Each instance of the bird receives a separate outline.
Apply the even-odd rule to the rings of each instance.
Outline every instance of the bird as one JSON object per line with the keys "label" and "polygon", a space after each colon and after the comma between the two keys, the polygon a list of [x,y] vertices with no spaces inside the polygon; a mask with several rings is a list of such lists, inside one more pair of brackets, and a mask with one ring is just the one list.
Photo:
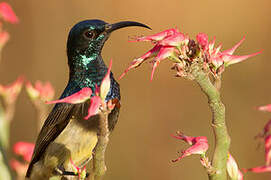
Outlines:
{"label": "bird", "polygon": [[[26,172],[26,178],[32,180],[49,179],[50,177],[68,174],[71,167],[71,158],[76,167],[84,167],[91,158],[95,147],[98,141],[99,131],[99,116],[92,116],[87,120],[83,119],[86,115],[90,101],[78,104],[59,103],[55,105],[45,121],[40,131],[36,141],[34,150],[31,161]],[[90,88],[94,94],[108,70],[108,69],[101,55],[102,50],[105,43],[113,31],[130,26],[137,26],[152,29],[146,25],[135,21],[123,21],[111,24],[101,20],[95,19],[81,21],[74,25],[70,30],[67,41],[67,55],[69,70],[69,79],[67,85],[59,99],[67,97],[85,88]],[[109,132],[113,130],[118,119],[120,108],[120,88],[118,82],[115,80],[112,72],[110,72],[110,89],[106,97],[105,101],[113,100],[115,106],[108,116],[108,126]]]}

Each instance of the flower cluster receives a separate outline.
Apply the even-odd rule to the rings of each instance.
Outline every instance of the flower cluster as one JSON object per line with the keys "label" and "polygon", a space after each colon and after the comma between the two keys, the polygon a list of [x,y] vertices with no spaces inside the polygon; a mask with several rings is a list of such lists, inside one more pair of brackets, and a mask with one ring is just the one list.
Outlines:
{"label": "flower cluster", "polygon": [[149,41],[153,43],[154,47],[142,56],[133,60],[128,68],[124,72],[120,77],[121,78],[131,69],[136,68],[148,59],[153,58],[152,62],[152,66],[151,81],[153,78],[154,72],[157,67],[162,60],[167,59],[171,60],[174,64],[173,69],[177,70],[177,76],[185,77],[189,75],[189,67],[194,63],[198,63],[202,65],[204,69],[208,70],[215,77],[221,74],[227,66],[240,62],[248,58],[256,55],[261,52],[254,53],[249,55],[239,56],[233,55],[234,51],[241,45],[245,38],[244,38],[232,48],[227,50],[221,51],[222,44],[215,48],[215,38],[209,42],[207,35],[203,33],[199,33],[196,38],[196,42],[187,35],[181,32],[176,28],[172,28],[174,29],[169,29],[156,34],[144,37],[139,37],[135,39],[136,42],[143,41]]}
{"label": "flower cluster", "polygon": [[[265,154],[265,165],[252,168],[246,169],[244,169],[245,172],[249,171],[257,173],[267,172],[271,172],[271,130],[271,120],[269,120],[265,125],[263,131],[256,137],[264,140]],[[263,106],[259,106],[257,109],[261,111],[267,112],[271,112],[271,104],[270,104]]]}
{"label": "flower cluster", "polygon": [[[181,154],[177,159],[173,160],[172,161],[172,162],[176,162],[187,156],[189,156],[193,154],[199,154],[200,156],[200,161],[202,165],[206,168],[209,173],[215,173],[213,168],[211,164],[206,156],[206,151],[207,151],[209,147],[207,138],[204,136],[193,137],[191,136],[185,136],[183,133],[177,132],[177,135],[172,135],[174,138],[182,140],[187,143],[191,146],[185,150],[183,150]],[[243,175],[241,171],[239,169],[237,164],[235,160],[230,153],[229,155],[228,153],[227,166],[227,171],[229,176],[233,179],[239,180],[243,180]]]}
{"label": "flower cluster", "polygon": [[11,104],[15,103],[16,100],[18,95],[21,91],[24,80],[25,79],[21,76],[17,78],[18,79],[13,82],[13,83],[6,85],[1,85],[0,83],[0,94],[3,98],[6,104]]}
{"label": "flower cluster", "polygon": [[37,99],[43,101],[49,101],[53,99],[55,93],[54,89],[51,84],[52,83],[48,82],[42,83],[43,82],[39,81],[40,80],[36,81],[34,87],[28,80],[26,83],[26,90],[29,96],[32,101],[36,101]]}
{"label": "flower cluster", "polygon": [[112,65],[112,60],[110,60],[110,62],[107,73],[106,74],[101,83],[100,87],[96,87],[96,92],[94,92],[94,96],[92,96],[93,92],[92,92],[91,88],[86,87],[81,89],[81,90],[65,98],[53,101],[45,102],[48,104],[60,103],[64,103],[77,104],[85,102],[90,99],[90,105],[88,109],[88,115],[83,119],[88,119],[99,112],[100,107],[105,110],[106,109],[112,110],[114,107],[114,105],[112,101],[105,102],[106,96],[110,90],[110,83],[111,85],[110,78],[110,72]]}
{"label": "flower cluster", "polygon": [[198,154],[202,156],[200,157],[205,157],[205,154],[209,147],[207,138],[205,136],[201,136],[197,137],[186,136],[183,134],[179,132],[177,132],[177,136],[173,135],[174,138],[182,140],[192,146],[185,150],[183,150],[181,154],[177,159],[171,161],[175,162],[182,159],[183,158],[187,156],[189,156],[193,154]]}

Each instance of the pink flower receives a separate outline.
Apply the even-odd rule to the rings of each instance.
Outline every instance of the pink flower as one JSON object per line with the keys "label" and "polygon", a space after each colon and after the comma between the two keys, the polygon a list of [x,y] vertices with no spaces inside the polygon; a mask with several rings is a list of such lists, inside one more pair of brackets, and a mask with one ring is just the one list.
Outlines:
{"label": "pink flower", "polygon": [[214,47],[215,41],[215,39],[209,43],[209,47],[207,50],[208,55],[209,53],[210,59],[212,64],[217,68],[223,64],[225,64],[225,66],[228,66],[233,64],[238,63],[256,55],[260,54],[261,52],[262,51],[258,52],[248,55],[240,56],[233,55],[234,51],[238,48],[245,39],[245,36],[243,39],[230,49],[220,52],[222,45],[221,45],[216,48]]}
{"label": "pink flower", "polygon": [[0,95],[5,99],[6,103],[11,104],[15,102],[19,93],[20,93],[24,79],[21,75],[20,77],[17,78],[17,80],[10,84],[5,86],[4,85],[0,85]]}
{"label": "pink flower", "polygon": [[221,51],[222,44],[215,48],[215,38],[209,42],[207,35],[203,33],[199,33],[196,38],[197,38],[197,43],[188,36],[180,32],[177,28],[173,28],[148,36],[136,38],[135,42],[136,41],[151,41],[154,45],[154,47],[142,56],[133,60],[131,64],[124,72],[120,77],[121,78],[131,69],[136,68],[148,59],[153,57],[155,58],[151,61],[153,68],[152,66],[151,80],[153,79],[153,75],[155,70],[159,64],[163,59],[169,59],[175,63],[174,67],[179,67],[173,69],[177,70],[177,76],[191,77],[191,65],[195,62],[203,66],[203,68],[210,71],[214,77],[218,75],[216,74],[221,74],[227,66],[243,61],[248,58],[256,55],[261,52],[257,52],[249,55],[239,56],[233,55],[234,52],[240,45],[244,40],[244,38],[229,50]]}
{"label": "pink flower", "polygon": [[55,92],[53,87],[52,86],[50,82],[48,82],[42,83],[42,82],[38,80],[35,84],[33,88],[33,86],[28,80],[26,83],[26,89],[28,94],[32,100],[41,99],[43,101],[49,101],[53,99]]}
{"label": "pink flower", "polygon": [[260,106],[259,105],[258,110],[266,112],[271,112],[271,104],[268,104],[264,106]]}
{"label": "pink flower", "polygon": [[227,171],[230,178],[233,179],[239,180],[243,180],[243,175],[241,171],[239,169],[237,164],[235,160],[230,153],[229,155],[228,153],[227,167]]}
{"label": "pink flower", "polygon": [[[46,102],[46,104],[63,103],[77,104],[82,103],[90,99],[90,105],[88,109],[88,115],[83,119],[90,119],[88,118],[98,113],[100,106],[104,106],[105,102],[105,99],[107,95],[110,90],[111,81],[110,80],[110,75],[112,64],[112,60],[110,60],[110,62],[108,70],[106,74],[101,83],[101,85],[100,87],[96,87],[96,91],[94,96],[92,97],[91,98],[92,92],[91,88],[86,87],[81,89],[81,90],[69,96],[62,99],[57,100],[53,101]],[[113,106],[110,107],[113,108]]]}
{"label": "pink flower", "polygon": [[4,20],[10,23],[18,23],[19,20],[18,19],[11,7],[8,3],[4,2],[3,2],[1,3],[0,4],[0,14]]}
{"label": "pink flower", "polygon": [[33,143],[23,142],[18,142],[13,146],[13,150],[15,154],[22,156],[25,161],[30,162],[31,160],[32,155],[34,150],[35,145]]}
{"label": "pink flower", "polygon": [[184,136],[184,135],[179,133],[177,136],[172,136],[178,139],[184,140],[186,142],[191,145],[192,145],[191,147],[181,152],[183,153],[175,160],[171,160],[174,162],[178,161],[187,156],[189,156],[193,154],[205,155],[205,154],[209,147],[207,138],[203,136],[195,137]]}
{"label": "pink flower", "polygon": [[96,95],[97,96],[93,96],[91,99],[91,104],[88,110],[88,115],[85,117],[83,118],[86,120],[90,118],[92,116],[98,113],[99,107],[101,106],[102,102],[101,98],[100,97]]}

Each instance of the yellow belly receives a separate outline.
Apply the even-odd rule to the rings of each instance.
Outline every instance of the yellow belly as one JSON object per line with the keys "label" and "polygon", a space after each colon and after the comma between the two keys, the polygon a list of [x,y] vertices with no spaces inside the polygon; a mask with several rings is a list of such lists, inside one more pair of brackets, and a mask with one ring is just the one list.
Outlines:
{"label": "yellow belly", "polygon": [[44,163],[54,167],[63,165],[64,169],[68,171],[72,169],[71,159],[76,166],[84,166],[86,161],[92,157],[93,150],[97,143],[98,139],[97,135],[97,131],[94,127],[92,130],[91,126],[85,125],[89,120],[79,120],[71,119],[69,123],[61,133],[48,147],[45,154],[44,159]]}

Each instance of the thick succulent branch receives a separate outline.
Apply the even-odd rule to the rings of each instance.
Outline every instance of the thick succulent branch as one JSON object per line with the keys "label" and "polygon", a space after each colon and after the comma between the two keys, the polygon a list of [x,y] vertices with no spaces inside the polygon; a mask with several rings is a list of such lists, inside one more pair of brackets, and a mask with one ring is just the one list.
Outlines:
{"label": "thick succulent branch", "polygon": [[226,180],[227,178],[226,169],[227,155],[230,145],[230,138],[228,134],[225,119],[225,108],[220,98],[220,93],[218,89],[212,83],[207,73],[203,71],[203,69],[196,63],[191,66],[192,70],[192,74],[202,90],[206,95],[208,99],[209,106],[212,112],[212,126],[215,138],[215,150],[213,155],[212,164],[215,170],[215,173],[209,174],[209,180]]}
{"label": "thick succulent branch", "polygon": [[97,145],[96,145],[95,149],[95,153],[93,159],[93,174],[91,175],[91,179],[94,180],[101,180],[106,171],[105,158],[105,153],[107,145],[109,141],[109,135],[110,133],[108,127],[108,117],[109,111],[104,111],[99,113],[100,117],[100,132]]}

